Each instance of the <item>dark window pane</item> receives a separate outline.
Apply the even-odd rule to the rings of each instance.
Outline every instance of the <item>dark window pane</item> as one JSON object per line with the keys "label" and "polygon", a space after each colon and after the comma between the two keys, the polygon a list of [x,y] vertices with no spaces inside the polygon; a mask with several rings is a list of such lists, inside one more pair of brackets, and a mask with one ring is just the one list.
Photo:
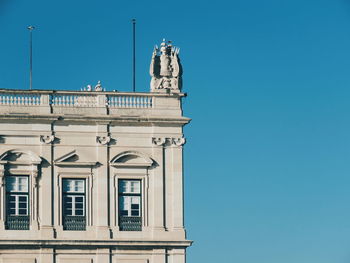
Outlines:
{"label": "dark window pane", "polygon": [[76,197],[75,201],[76,199],[76,202],[83,202],[83,197]]}
{"label": "dark window pane", "polygon": [[125,180],[120,180],[119,183],[119,191],[120,193],[124,193],[127,192],[127,181]]}
{"label": "dark window pane", "polygon": [[72,214],[72,210],[65,209],[67,210],[64,211],[64,215],[69,216],[73,215]]}
{"label": "dark window pane", "polygon": [[76,210],[75,213],[77,216],[82,216],[83,214],[83,210]]}
{"label": "dark window pane", "polygon": [[27,199],[25,196],[19,196],[19,201],[22,202],[24,201],[25,203]]}
{"label": "dark window pane", "polygon": [[83,207],[83,203],[76,203],[75,207],[78,209],[82,209]]}
{"label": "dark window pane", "polygon": [[26,209],[19,209],[19,215],[26,215],[26,211],[27,213]]}
{"label": "dark window pane", "polygon": [[139,209],[139,205],[137,204],[131,204],[131,209]]}
{"label": "dark window pane", "polygon": [[121,215],[124,216],[128,216],[128,211],[126,210],[121,210]]}
{"label": "dark window pane", "polygon": [[19,208],[27,208],[27,203],[20,203],[19,206]]}
{"label": "dark window pane", "polygon": [[9,207],[10,209],[14,209],[16,205],[14,202],[10,202],[12,203],[9,203]]}
{"label": "dark window pane", "polygon": [[131,213],[132,216],[138,216],[139,215],[139,211],[137,210],[132,210]]}
{"label": "dark window pane", "polygon": [[65,208],[72,208],[72,204],[70,203],[66,203],[65,206]]}
{"label": "dark window pane", "polygon": [[9,196],[9,200],[11,201],[15,201],[15,196]]}
{"label": "dark window pane", "polygon": [[14,215],[15,214],[15,210],[16,209],[13,208],[9,209],[9,213],[10,215]]}

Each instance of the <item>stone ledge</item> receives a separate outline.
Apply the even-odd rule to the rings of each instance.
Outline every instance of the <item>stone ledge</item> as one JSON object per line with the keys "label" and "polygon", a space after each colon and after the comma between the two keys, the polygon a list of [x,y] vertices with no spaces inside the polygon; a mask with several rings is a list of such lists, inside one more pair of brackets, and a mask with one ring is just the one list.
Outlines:
{"label": "stone ledge", "polygon": [[160,247],[182,247],[180,248],[188,247],[192,245],[193,241],[189,240],[179,240],[175,241],[165,240],[117,240],[0,240],[0,248],[4,250],[7,246],[13,248],[15,247],[19,249],[25,247],[38,247],[42,248],[47,247],[73,247],[82,247],[86,248],[93,247],[118,247],[123,248],[132,247],[136,248],[145,247],[149,248]]}

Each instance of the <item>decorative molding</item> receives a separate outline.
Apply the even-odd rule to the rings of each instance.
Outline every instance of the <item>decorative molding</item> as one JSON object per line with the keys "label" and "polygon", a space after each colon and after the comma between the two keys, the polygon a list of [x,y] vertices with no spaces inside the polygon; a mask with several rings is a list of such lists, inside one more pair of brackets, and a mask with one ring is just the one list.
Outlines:
{"label": "decorative molding", "polygon": [[111,141],[111,137],[109,136],[96,136],[96,141],[97,143],[102,145],[106,145]]}
{"label": "decorative molding", "polygon": [[53,135],[40,135],[40,140],[41,142],[46,144],[50,144],[54,141],[56,137]]}
{"label": "decorative molding", "polygon": [[158,146],[161,146],[165,144],[166,142],[166,138],[157,137],[153,137],[152,139],[152,143]]}
{"label": "decorative molding", "polygon": [[76,151],[77,150],[72,150],[74,151],[71,151],[60,157],[53,161],[56,163],[58,163],[66,161],[71,158],[77,156]]}
{"label": "decorative molding", "polygon": [[0,164],[4,164],[8,163],[13,164],[39,164],[43,161],[42,160],[38,155],[33,152],[28,150],[14,149],[13,150],[9,150],[0,155]]}
{"label": "decorative molding", "polygon": [[96,165],[99,163],[95,161],[78,161],[79,159],[79,157],[75,150],[73,150],[62,156],[54,160],[54,164],[58,166],[77,167],[95,166]]}
{"label": "decorative molding", "polygon": [[135,151],[127,151],[121,153],[116,156],[110,161],[110,165],[116,167],[149,167],[153,165],[154,161],[149,157],[142,153]]}
{"label": "decorative molding", "polygon": [[99,163],[97,162],[55,162],[56,167],[57,166],[68,167],[88,167],[95,166]]}
{"label": "decorative molding", "polygon": [[3,164],[0,170],[0,187],[3,187],[5,183],[4,176],[5,178],[5,170]]}
{"label": "decorative molding", "polygon": [[186,143],[186,139],[182,137],[178,138],[171,138],[171,142],[173,145],[180,146],[184,145]]}
{"label": "decorative molding", "polygon": [[39,181],[37,167],[36,170],[31,171],[31,174],[33,178],[33,183],[35,188],[38,187]]}

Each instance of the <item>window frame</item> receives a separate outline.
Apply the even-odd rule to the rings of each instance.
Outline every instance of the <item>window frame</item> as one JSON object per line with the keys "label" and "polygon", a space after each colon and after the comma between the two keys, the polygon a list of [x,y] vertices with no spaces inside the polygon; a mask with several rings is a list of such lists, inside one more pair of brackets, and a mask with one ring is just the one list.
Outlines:
{"label": "window frame", "polygon": [[[142,217],[142,191],[141,187],[142,183],[140,179],[118,179],[118,206],[119,216],[122,216],[120,212],[121,210],[121,197],[138,197],[139,199],[138,217]],[[131,182],[138,182],[139,184],[139,191],[137,192],[130,192],[132,191],[126,192],[121,192],[120,189],[121,183],[122,181]],[[136,215],[132,215],[132,210],[133,210],[131,206],[132,205],[132,201],[130,204],[130,209],[126,210],[128,211],[128,213],[127,217],[132,217]],[[131,189],[131,184],[130,187]]]}
{"label": "window frame", "polygon": [[[143,193],[142,189],[143,184],[143,180],[139,178],[136,179],[132,178],[118,178],[117,182],[118,200],[117,204],[118,218],[118,223],[120,231],[142,231],[143,223]],[[139,218],[140,224],[141,224],[139,229],[138,227],[137,230],[123,230],[123,226],[121,224],[121,218],[128,219]],[[120,191],[121,187],[121,183],[124,181],[125,182],[138,182],[139,187],[138,192],[124,192]],[[128,210],[128,215],[122,215],[121,212],[122,211],[121,207],[121,203],[122,197],[131,197],[130,200],[130,206]],[[133,216],[132,213],[132,197],[138,197],[139,199],[138,206],[139,204],[138,215],[139,216]],[[129,190],[131,190],[131,183],[130,185]]]}
{"label": "window frame", "polygon": [[[31,213],[30,206],[31,205],[30,200],[30,176],[22,174],[9,174],[5,176],[5,201],[6,205],[5,214],[5,229],[10,230],[30,230],[30,217]],[[21,183],[19,181],[20,178],[26,178],[26,187],[25,191],[20,191],[20,187]],[[21,208],[20,206],[20,197],[26,197],[26,208]],[[9,190],[10,181],[8,179],[15,179],[15,190]],[[14,203],[15,207],[11,209],[10,203],[13,202],[9,199],[13,196],[15,199]],[[21,209],[26,209],[26,214],[20,214]],[[14,208],[15,212],[13,215],[10,211]]]}
{"label": "window frame", "polygon": [[[85,231],[87,226],[88,213],[87,212],[87,178],[75,177],[63,177],[61,180],[62,184],[61,193],[61,212],[62,210],[61,217],[63,229],[63,230],[68,231],[76,230],[79,231]],[[83,191],[65,191],[65,181],[69,181],[67,180],[78,181],[83,181]],[[69,217],[84,220],[84,225],[85,226],[80,229],[71,229],[65,225],[66,220],[65,219]],[[78,197],[83,197],[83,204],[82,208],[83,212],[83,215],[76,215],[76,203],[77,205],[76,198]],[[67,212],[65,198],[68,197],[72,198],[71,205],[72,205],[71,209],[72,215],[66,215],[66,210]],[[73,212],[73,205],[75,209]],[[73,200],[74,198],[74,202],[73,204]],[[76,185],[73,186],[76,187]]]}

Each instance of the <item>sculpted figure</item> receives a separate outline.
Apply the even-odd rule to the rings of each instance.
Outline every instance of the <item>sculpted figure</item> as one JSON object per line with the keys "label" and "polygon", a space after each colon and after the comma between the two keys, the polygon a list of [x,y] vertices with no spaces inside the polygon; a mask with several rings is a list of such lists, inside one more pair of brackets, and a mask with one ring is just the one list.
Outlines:
{"label": "sculpted figure", "polygon": [[95,91],[103,91],[101,83],[101,81],[98,81],[97,85],[95,87]]}
{"label": "sculpted figure", "polygon": [[172,46],[170,41],[166,42],[164,38],[160,48],[160,49],[156,46],[153,51],[151,63],[150,67],[151,83],[151,91],[155,91],[165,89],[169,89],[173,91],[180,91],[182,86],[182,70],[180,61],[178,56],[179,50],[178,48]]}

